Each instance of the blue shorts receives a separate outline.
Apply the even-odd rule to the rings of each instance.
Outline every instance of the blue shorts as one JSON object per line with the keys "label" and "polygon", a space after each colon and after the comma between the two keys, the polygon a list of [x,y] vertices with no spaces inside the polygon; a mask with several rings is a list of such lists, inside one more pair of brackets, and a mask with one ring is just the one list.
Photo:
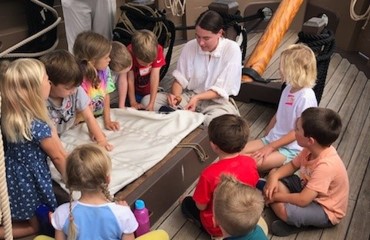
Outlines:
{"label": "blue shorts", "polygon": [[[286,157],[284,164],[288,163],[289,162],[295,158],[299,153],[300,152],[299,150],[295,150],[284,147],[281,147],[277,149],[279,153]],[[268,145],[270,142],[263,137],[261,140],[262,141],[264,145]]]}

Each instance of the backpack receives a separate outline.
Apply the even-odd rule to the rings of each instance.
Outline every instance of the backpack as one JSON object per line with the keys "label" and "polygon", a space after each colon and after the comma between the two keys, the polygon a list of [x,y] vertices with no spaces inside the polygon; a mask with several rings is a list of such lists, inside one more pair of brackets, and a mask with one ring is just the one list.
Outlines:
{"label": "backpack", "polygon": [[[31,1],[25,1],[25,7],[26,17],[28,25],[28,36],[31,36],[37,33],[51,25],[56,21],[56,17],[47,9]],[[19,53],[35,53],[43,51],[48,49],[52,47],[56,43],[57,39],[57,28],[55,28],[40,36],[19,48],[13,51]],[[54,4],[54,0],[40,0],[40,2],[47,5],[52,7]]]}
{"label": "backpack", "polygon": [[146,29],[152,31],[157,37],[158,43],[164,48],[168,48],[165,59],[166,59],[166,65],[161,68],[160,73],[160,80],[164,77],[169,67],[171,59],[175,38],[175,27],[172,21],[167,19],[164,13],[155,8],[152,8],[143,4],[127,3],[120,6],[121,14],[117,23],[113,31],[113,40],[118,41],[122,43],[127,46],[131,43],[132,36],[135,31],[142,29]]}

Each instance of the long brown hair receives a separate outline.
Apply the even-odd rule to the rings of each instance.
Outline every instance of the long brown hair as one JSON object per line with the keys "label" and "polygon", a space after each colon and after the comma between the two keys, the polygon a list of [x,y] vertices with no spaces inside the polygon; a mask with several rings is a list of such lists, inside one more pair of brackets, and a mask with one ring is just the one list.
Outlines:
{"label": "long brown hair", "polygon": [[78,34],[73,47],[73,51],[74,55],[79,63],[81,64],[85,78],[91,81],[92,86],[96,88],[98,87],[101,81],[98,76],[95,68],[93,62],[98,60],[102,58],[111,51],[111,42],[103,36],[97,33],[90,31],[86,31]]}

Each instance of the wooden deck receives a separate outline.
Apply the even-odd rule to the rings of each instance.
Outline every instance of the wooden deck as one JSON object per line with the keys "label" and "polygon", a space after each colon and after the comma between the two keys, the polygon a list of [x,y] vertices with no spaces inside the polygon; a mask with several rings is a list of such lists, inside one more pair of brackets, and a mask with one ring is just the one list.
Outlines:
{"label": "wooden deck", "polygon": [[[362,71],[335,52],[332,57],[328,71],[326,84],[320,106],[330,108],[338,112],[342,118],[343,124],[343,130],[335,145],[347,168],[350,181],[350,188],[349,205],[347,215],[337,227],[323,230],[319,229],[300,233],[283,238],[269,235],[270,239],[331,239],[369,239],[370,233],[370,168],[369,164],[370,154],[370,118],[369,114],[370,104],[370,81]],[[167,231],[172,239],[178,240],[183,239],[193,239],[202,240],[210,237],[203,233],[194,225],[183,217],[177,203],[176,203],[153,225],[153,229],[159,228]],[[276,110],[276,105],[253,101],[249,103],[237,102],[241,115],[249,122],[251,129],[251,139],[261,137],[266,126]],[[278,56],[285,47],[298,39],[295,33],[287,33],[278,50],[277,50],[263,76],[266,78],[279,76],[278,67]],[[174,68],[178,57],[181,51],[182,45],[174,47],[171,65],[167,75],[161,84],[167,91],[171,83],[170,74]],[[262,34],[249,34],[248,43],[247,59]],[[264,215],[268,224],[274,217],[270,209],[265,209]],[[195,182],[184,195],[191,194],[194,188]]]}
{"label": "wooden deck", "polygon": [[[342,118],[343,124],[343,130],[335,145],[347,168],[350,181],[350,187],[349,206],[347,215],[338,226],[330,229],[321,230],[321,229],[304,232],[283,238],[269,235],[271,240],[290,239],[310,240],[314,239],[327,240],[340,240],[344,239],[357,240],[370,240],[370,168],[369,164],[370,154],[370,79],[354,65],[336,52],[332,57],[328,71],[326,84],[320,106],[336,110]],[[152,224],[152,229],[165,229],[173,240],[205,240],[210,239],[208,235],[202,232],[193,224],[184,218],[176,201],[157,222]],[[251,140],[262,136],[265,128],[276,110],[276,105],[253,101],[249,103],[237,102],[241,115],[249,122],[251,129]],[[278,66],[278,56],[285,47],[297,40],[296,33],[287,33],[279,48],[272,58],[268,67],[263,75],[264,78],[279,77]],[[171,64],[167,75],[161,82],[161,86],[168,92],[172,81],[170,74],[174,69],[183,45],[174,46]],[[248,47],[246,60],[251,53],[262,34],[249,34],[248,39]],[[263,214],[268,224],[275,218],[270,209],[265,209]],[[183,194],[185,195],[192,194],[196,182]],[[21,240],[33,239],[33,237],[26,237]]]}

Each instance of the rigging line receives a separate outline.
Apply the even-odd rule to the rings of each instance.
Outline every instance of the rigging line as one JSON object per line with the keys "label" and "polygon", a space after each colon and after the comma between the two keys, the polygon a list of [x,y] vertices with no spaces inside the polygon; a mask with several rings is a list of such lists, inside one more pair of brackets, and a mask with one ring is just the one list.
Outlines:
{"label": "rigging line", "polygon": [[165,7],[171,9],[171,12],[173,16],[179,16],[181,17],[185,12],[185,10],[186,0],[164,0]]}
{"label": "rigging line", "polygon": [[369,6],[365,12],[364,14],[360,15],[355,12],[355,6],[357,2],[357,0],[351,0],[350,9],[350,14],[351,18],[355,21],[366,20],[363,26],[362,25],[362,29],[365,29],[369,21],[370,17],[370,3]]}

